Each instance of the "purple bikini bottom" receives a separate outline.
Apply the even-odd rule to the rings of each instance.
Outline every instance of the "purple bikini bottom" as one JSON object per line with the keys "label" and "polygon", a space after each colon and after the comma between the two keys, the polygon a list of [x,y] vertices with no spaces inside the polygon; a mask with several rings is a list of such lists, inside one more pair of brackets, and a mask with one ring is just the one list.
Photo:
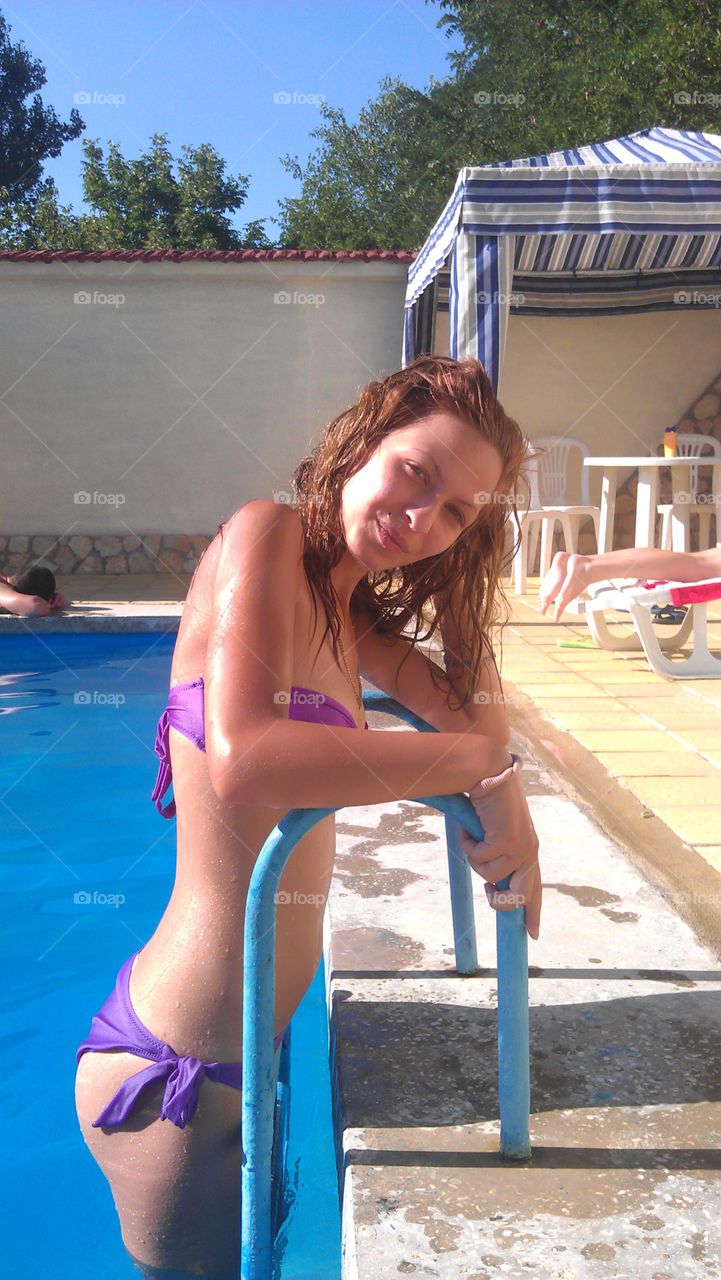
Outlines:
{"label": "purple bikini bottom", "polygon": [[[197,1110],[200,1086],[204,1077],[242,1090],[242,1062],[203,1062],[189,1055],[179,1056],[170,1046],[156,1039],[138,1018],[130,1000],[129,980],[137,950],[120,968],[113,991],[93,1018],[88,1036],[77,1049],[76,1063],[85,1051],[121,1050],[154,1060],[153,1064],[130,1076],[119,1088],[99,1115],[92,1123],[93,1127],[117,1128],[126,1121],[143,1089],[158,1081],[165,1081],[165,1090],[159,1115],[162,1120],[169,1119],[180,1129],[184,1129]],[[274,1039],[274,1050],[279,1048],[284,1032]]]}

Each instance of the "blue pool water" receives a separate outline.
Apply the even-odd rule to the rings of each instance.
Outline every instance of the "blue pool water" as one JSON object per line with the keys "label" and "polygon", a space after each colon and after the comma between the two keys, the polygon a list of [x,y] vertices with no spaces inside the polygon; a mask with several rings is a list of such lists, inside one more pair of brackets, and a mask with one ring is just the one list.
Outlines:
{"label": "blue pool water", "polygon": [[[99,1280],[139,1280],[125,1251],[109,1186],[82,1141],[74,1106],[75,1052],[98,1008],[111,991],[119,965],[151,936],[170,896],[175,866],[175,822],[162,819],[149,799],[158,765],[153,749],[156,722],[165,704],[175,635],[47,635],[0,636],[0,890],[3,896],[0,1079],[4,1156],[1,1192],[4,1211],[3,1272],[57,1280],[91,1274]],[[292,1022],[290,1165],[299,1177],[297,1198],[285,1227],[281,1280],[335,1280],[340,1274],[340,1223],[332,1131],[323,964]]]}

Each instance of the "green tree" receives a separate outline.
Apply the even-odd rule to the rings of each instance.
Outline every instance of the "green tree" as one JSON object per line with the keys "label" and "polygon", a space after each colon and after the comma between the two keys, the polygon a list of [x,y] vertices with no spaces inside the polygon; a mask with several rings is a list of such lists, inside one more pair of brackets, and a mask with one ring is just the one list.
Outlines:
{"label": "green tree", "polygon": [[47,178],[39,184],[31,198],[7,203],[0,202],[0,248],[22,251],[41,248],[52,249],[82,249],[87,247],[80,232],[79,221],[70,206],[60,206],[59,195],[54,180]]}
{"label": "green tree", "polygon": [[78,137],[85,125],[77,109],[73,108],[67,123],[61,121],[52,107],[45,106],[39,93],[47,78],[42,64],[31,55],[22,43],[12,44],[10,37],[10,28],[0,12],[0,246],[21,249],[34,247],[34,235],[29,229],[36,219],[54,218],[56,222],[67,221],[69,210],[58,208],[56,184],[41,175],[43,162],[59,155],[65,143]]}
{"label": "green tree", "polygon": [[463,42],[460,51],[449,53],[451,75],[421,93],[398,79],[381,81],[379,94],[361,110],[356,126],[348,123],[342,110],[326,105],[321,108],[324,123],[310,135],[320,143],[303,167],[297,158],[285,157],[282,163],[302,185],[299,196],[281,201],[279,242],[289,247],[418,249],[450,195],[459,169],[601,141],[654,126],[721,132],[721,28],[717,0],[522,0],[436,0],[442,13],[437,25]]}
{"label": "green tree", "polygon": [[[45,68],[27,50],[22,43],[12,45],[7,24],[0,12],[0,198],[3,202],[32,200],[41,182],[43,161],[59,155],[65,142],[77,138],[85,126],[76,107],[71,110],[69,123],[62,123],[53,108],[44,106],[38,91],[46,82]],[[30,105],[25,102],[31,94],[35,94]]]}
{"label": "green tree", "polygon": [[381,93],[360,112],[357,125],[349,125],[342,110],[321,103],[322,124],[309,135],[321,142],[304,169],[296,158],[284,157],[282,164],[302,185],[301,196],[280,201],[280,244],[290,248],[314,247],[335,249],[404,248],[421,240],[439,212],[455,178],[454,161],[449,161],[439,141],[453,132],[455,104],[450,96],[439,91],[426,94],[388,76],[381,83]]}
{"label": "green tree", "polygon": [[227,214],[241,208],[247,197],[249,179],[243,175],[235,179],[225,175],[225,162],[209,144],[181,147],[182,156],[177,165],[177,177],[173,171],[173,158],[168,148],[166,135],[154,134],[149,149],[136,160],[126,161],[116,143],[109,142],[107,159],[97,141],[84,142],[83,182],[84,198],[95,212],[80,218],[80,232],[89,248],[122,248],[233,249],[271,246],[260,220],[249,223],[241,234],[233,229]]}
{"label": "green tree", "polygon": [[117,144],[109,142],[107,158],[97,140],[83,140],[83,195],[92,212],[78,215],[68,206],[60,206],[54,182],[50,178],[40,185],[34,199],[8,205],[4,219],[0,210],[0,246],[21,249],[43,248],[93,251],[103,249],[232,249],[272,247],[261,220],[253,220],[239,233],[232,227],[227,214],[241,207],[247,197],[248,177],[226,178],[225,163],[210,145],[182,146],[176,177],[166,135],[158,134],[152,136],[150,148],[136,160],[126,160]]}
{"label": "green tree", "polygon": [[438,24],[464,41],[460,52],[449,54],[455,82],[464,95],[467,106],[465,130],[453,144],[469,156],[482,144],[483,161],[466,159],[461,163],[490,163],[605,140],[655,126],[717,132],[721,123],[721,30],[717,0],[593,0],[528,0],[521,6],[502,0],[439,0],[444,13]]}

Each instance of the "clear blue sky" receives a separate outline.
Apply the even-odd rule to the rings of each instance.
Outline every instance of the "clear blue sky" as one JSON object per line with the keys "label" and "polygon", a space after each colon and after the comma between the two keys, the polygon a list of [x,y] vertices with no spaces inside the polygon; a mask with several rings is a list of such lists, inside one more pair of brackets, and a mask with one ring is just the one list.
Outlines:
{"label": "clear blue sky", "polygon": [[[298,194],[299,186],[279,162],[282,155],[298,156],[302,163],[317,144],[309,132],[321,121],[317,107],[307,96],[321,95],[354,123],[362,106],[377,93],[379,80],[389,73],[420,89],[449,74],[448,52],[459,45],[437,28],[441,7],[421,0],[53,0],[0,0],[12,43],[22,40],[46,68],[47,82],[40,95],[66,121],[78,92],[89,93],[91,100],[77,105],[87,129],[44,169],[56,181],[62,203],[87,212],[82,196],[82,138],[98,139],[106,153],[109,139],[117,142],[126,159],[137,157],[155,132],[167,134],[172,155],[179,159],[181,144],[210,143],[225,160],[227,173],[250,177],[248,198],[233,220],[235,226],[277,213],[277,199]],[[288,93],[292,100],[282,105],[273,101],[275,93]],[[277,224],[265,223],[272,240],[278,235]],[[119,106],[102,99],[123,94]]]}

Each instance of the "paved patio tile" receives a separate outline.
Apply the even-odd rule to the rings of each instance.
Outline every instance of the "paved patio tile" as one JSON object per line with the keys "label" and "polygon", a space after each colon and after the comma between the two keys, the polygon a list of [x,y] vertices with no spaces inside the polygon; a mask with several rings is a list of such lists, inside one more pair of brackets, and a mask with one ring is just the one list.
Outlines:
{"label": "paved patio tile", "polygon": [[[537,580],[531,579],[526,597],[515,599],[510,628],[516,641],[502,674],[528,696],[555,727],[569,734],[580,746],[594,753],[604,768],[679,836],[715,867],[721,834],[721,798],[718,807],[708,804],[715,792],[721,797],[721,680],[674,681],[655,675],[641,650],[614,652],[590,647],[560,646],[559,640],[575,641],[590,638],[585,620],[566,613],[563,623],[546,623],[537,609]],[[710,645],[721,647],[721,611],[716,608],[709,625]],[[546,670],[550,662],[558,674],[537,674],[532,665],[541,653]],[[621,614],[624,634],[635,634]]]}
{"label": "paved patio tile", "polygon": [[574,689],[585,687],[588,682],[579,677],[577,673],[556,669],[547,673],[542,673],[525,670],[521,667],[514,669],[504,664],[501,668],[502,679],[507,679],[524,687],[532,685],[539,686],[550,694],[562,690],[564,686],[570,686]]}
{"label": "paved patio tile", "polygon": [[590,682],[601,684],[606,688],[623,697],[640,697],[648,695],[660,697],[679,697],[679,692],[670,681],[660,684],[658,680],[649,681],[647,672],[627,672],[620,668],[599,672],[589,669],[583,673],[583,677]]}
{"label": "paved patio tile", "polygon": [[716,777],[712,783],[707,777],[669,776],[664,777],[639,775],[632,778],[629,784],[648,806],[657,811],[662,807],[666,808],[674,806],[693,806],[702,809],[704,813],[714,812],[718,823],[717,833],[721,831],[721,773],[711,767]]}
{"label": "paved patio tile", "polygon": [[[589,726],[589,713],[577,714],[563,710],[547,710],[546,715],[561,728],[565,728],[575,734],[576,730],[584,730]],[[636,722],[634,716],[623,716],[614,712],[598,712],[593,718],[593,722],[597,728],[617,728],[617,730],[634,730]]]}
{"label": "paved patio tile", "polygon": [[695,845],[696,851],[700,853],[715,869],[721,872],[721,844],[713,845]]}
{"label": "paved patio tile", "polygon": [[587,708],[582,711],[548,707],[547,711],[551,719],[560,725],[574,731],[574,737],[577,730],[584,731],[592,724],[595,729],[603,729],[621,731],[632,731],[638,727],[638,716],[631,711],[605,710],[599,710],[592,712]]}
{"label": "paved patio tile", "polygon": [[692,805],[684,806],[659,806],[653,809],[658,817],[687,843],[694,845],[712,844],[717,841],[721,827],[721,807],[704,807],[700,809]]}
{"label": "paved patio tile", "polygon": [[639,698],[637,708],[633,707],[633,700],[626,698],[624,701],[629,712],[637,709],[638,714],[649,715],[667,727],[687,737],[686,730],[702,731],[707,728],[714,732],[719,722],[718,713],[711,708],[701,707],[696,708],[677,705],[671,706],[661,701],[649,705],[647,700]]}
{"label": "paved patio tile", "polygon": [[638,674],[631,669],[628,662],[620,658],[608,663],[604,663],[597,661],[587,662],[585,653],[580,661],[575,656],[566,654],[559,661],[566,671],[577,673],[585,679],[594,682],[601,683],[605,681],[623,684],[630,684],[632,679],[639,684]]}
{"label": "paved patio tile", "polygon": [[637,720],[631,730],[622,732],[615,729],[581,729],[574,732],[575,739],[590,752],[646,752],[653,751],[674,754],[688,753],[688,749],[663,730],[644,727]]}
{"label": "paved patio tile", "polygon": [[585,699],[606,696],[606,691],[602,688],[593,688],[587,681],[580,679],[574,683],[535,683],[524,679],[523,683],[524,691],[537,700],[547,702],[581,697]]}
{"label": "paved patio tile", "polygon": [[702,731],[688,728],[683,732],[683,737],[691,744],[696,747],[705,751],[709,750],[717,752],[721,752],[721,728]]}
{"label": "paved patio tile", "polygon": [[721,706],[721,681],[711,680],[684,680],[683,684],[686,691],[693,694],[698,694],[709,700],[714,702]]}
{"label": "paved patio tile", "polygon": [[668,687],[659,687],[657,683],[650,683],[644,678],[632,676],[625,680],[619,680],[614,673],[608,682],[604,681],[603,688],[609,693],[627,700],[632,699],[655,700],[659,701],[674,700],[679,701],[679,693],[669,681]]}
{"label": "paved patio tile", "polygon": [[686,778],[695,776],[712,777],[721,786],[719,771],[709,762],[676,744],[676,750],[650,751],[632,751],[624,750],[603,752],[599,751],[596,758],[614,777],[635,777]]}
{"label": "paved patio tile", "polygon": [[544,704],[554,710],[568,710],[577,713],[587,713],[594,716],[599,710],[599,693],[607,711],[616,711],[620,714],[632,712],[633,708],[627,708],[620,700],[609,697],[604,698],[604,691],[588,688],[582,696],[569,697],[564,695],[549,694],[543,698]]}

